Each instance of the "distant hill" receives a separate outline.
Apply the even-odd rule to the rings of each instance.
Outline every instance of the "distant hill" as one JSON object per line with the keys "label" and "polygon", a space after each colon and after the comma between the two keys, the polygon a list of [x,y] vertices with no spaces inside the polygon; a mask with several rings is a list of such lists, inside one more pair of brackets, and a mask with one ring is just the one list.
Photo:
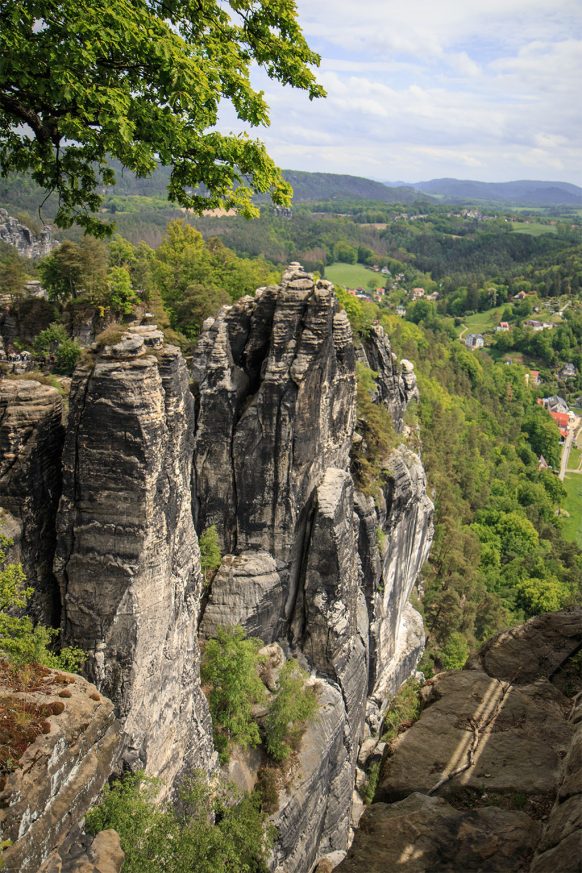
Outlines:
{"label": "distant hill", "polygon": [[569,183],[527,180],[499,183],[492,183],[446,178],[415,183],[413,187],[427,194],[444,197],[449,200],[462,201],[478,201],[512,205],[518,205],[535,207],[558,206],[582,207],[582,188]]}
{"label": "distant hill", "polygon": [[335,199],[340,200],[359,199],[381,201],[393,203],[411,203],[422,198],[422,194],[409,186],[389,187],[383,183],[356,176],[326,173],[284,170],[284,175],[294,189],[294,201],[298,203],[303,202]]}

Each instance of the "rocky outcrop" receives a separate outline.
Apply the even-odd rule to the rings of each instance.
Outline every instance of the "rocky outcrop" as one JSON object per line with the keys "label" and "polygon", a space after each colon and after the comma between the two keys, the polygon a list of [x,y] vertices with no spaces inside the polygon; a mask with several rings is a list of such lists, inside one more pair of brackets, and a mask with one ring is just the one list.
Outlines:
{"label": "rocky outcrop", "polygon": [[[193,505],[198,533],[215,524],[226,554],[210,588],[201,624],[201,635],[210,636],[219,624],[242,624],[247,631],[269,643],[277,640],[316,674],[322,703],[319,720],[301,745],[298,779],[281,799],[273,821],[279,832],[272,865],[283,873],[305,872],[318,857],[346,849],[351,825],[350,811],[358,749],[364,734],[367,691],[394,691],[414,668],[423,644],[420,619],[406,603],[430,547],[432,510],[420,461],[404,447],[390,459],[383,492],[376,502],[355,492],[350,457],[356,422],[356,359],[359,355],[377,374],[377,402],[389,407],[397,429],[401,431],[406,403],[417,394],[412,366],[399,367],[381,328],[374,328],[364,346],[356,350],[349,323],[328,282],[315,281],[296,264],[287,269],[280,287],[260,288],[254,298],[244,298],[205,323],[193,361],[196,403],[193,490]],[[371,704],[378,723],[381,703]],[[384,532],[381,552],[377,529]]]}
{"label": "rocky outcrop", "polygon": [[276,638],[284,607],[283,588],[274,558],[269,553],[260,551],[225,556],[217,573],[214,577],[198,635],[204,638],[211,638],[220,626],[239,625],[245,629],[247,635],[272,639]]}
{"label": "rocky outcrop", "polygon": [[0,333],[7,350],[15,340],[30,345],[28,350],[30,353],[34,338],[56,320],[56,307],[47,300],[33,296],[13,297],[7,295],[0,299]]}
{"label": "rocky outcrop", "polygon": [[0,242],[13,246],[22,257],[30,259],[43,257],[49,254],[58,243],[52,240],[50,230],[46,227],[38,234],[33,233],[29,228],[10,215],[5,209],[0,209]]}
{"label": "rocky outcrop", "polygon": [[193,372],[199,389],[194,465],[194,510],[198,532],[216,523],[226,552],[266,551],[284,565],[288,598],[287,619],[293,608],[309,499],[328,466],[347,469],[354,422],[355,370],[351,331],[345,313],[340,310],[330,282],[317,282],[297,268],[288,270],[280,287],[260,288],[254,298],[244,298],[206,324],[195,355]]}
{"label": "rocky outcrop", "polygon": [[166,790],[186,766],[206,767],[212,755],[208,709],[199,685],[196,630],[201,582],[199,551],[191,515],[190,494],[194,415],[186,368],[179,349],[164,345],[160,331],[138,327],[124,334],[117,344],[95,352],[94,360],[76,372],[71,389],[69,422],[63,457],[63,491],[58,520],[59,540],[55,567],[61,588],[64,640],[89,652],[88,675],[115,703],[124,728],[126,763],[160,777]]}
{"label": "rocky outcrop", "polygon": [[[25,750],[12,770],[3,776],[0,794],[0,832],[2,840],[9,840],[13,843],[2,855],[5,870],[9,873],[35,873],[51,854],[55,858],[67,852],[69,847],[76,842],[84,815],[97,799],[117,762],[122,746],[120,726],[115,717],[112,704],[83,678],[54,671],[46,671],[32,683],[32,688],[24,691],[2,688],[0,692],[0,706],[3,716],[3,742],[9,741],[4,725],[14,711],[27,712],[30,720],[36,710],[42,715],[41,731]],[[23,719],[14,721],[16,726],[25,724]]]}
{"label": "rocky outcrop", "polygon": [[[378,732],[388,702],[413,671],[424,649],[424,631],[421,617],[408,601],[422,568],[429,555],[433,533],[433,505],[428,496],[424,469],[418,456],[401,445],[387,458],[383,484],[374,498],[357,491],[354,504],[358,522],[358,548],[362,564],[364,589],[369,616],[369,695],[367,707],[367,721],[373,731]],[[413,365],[405,360],[398,362],[382,327],[375,324],[363,339],[358,351],[360,361],[375,372],[376,390],[375,402],[388,407],[396,432],[405,432],[404,416],[409,403],[419,397]]]}
{"label": "rocky outcrop", "polygon": [[[285,274],[281,285],[259,289],[255,297],[245,297],[205,323],[192,363],[193,392],[182,355],[151,327],[133,327],[101,336],[72,378],[54,567],[59,586],[63,640],[88,652],[87,676],[112,700],[123,731],[123,765],[159,776],[167,793],[185,770],[213,768],[211,724],[199,681],[197,633],[208,639],[220,625],[237,624],[266,643],[271,663],[263,680],[272,693],[284,658],[297,657],[318,690],[319,710],[302,739],[271,818],[278,834],[270,866],[279,873],[305,873],[322,856],[336,859],[346,848],[361,809],[353,800],[358,751],[369,730],[378,726],[384,700],[413,671],[422,646],[422,626],[408,599],[430,545],[432,509],[420,460],[402,445],[387,459],[382,489],[374,501],[357,492],[351,470],[356,421],[356,359],[362,360],[376,372],[376,402],[388,408],[404,440],[404,411],[416,391],[412,365],[397,363],[379,326],[356,350],[348,320],[328,282],[315,281],[295,263]],[[216,524],[224,556],[216,573],[203,580],[196,534]],[[264,751],[235,760],[239,783],[251,788],[266,761]],[[84,842],[73,854],[59,851],[50,861],[65,873],[73,862],[100,869]],[[93,338],[88,321],[81,329],[86,343]]]}
{"label": "rocky outcrop", "polygon": [[121,873],[125,857],[124,853],[121,847],[119,836],[115,830],[107,829],[96,834],[94,838],[86,837],[78,842],[67,851],[62,853],[56,850],[52,853],[38,873]]}
{"label": "rocky outcrop", "polygon": [[391,348],[390,342],[381,325],[373,325],[369,331],[362,339],[362,345],[359,351],[363,362],[377,374],[376,402],[381,403],[389,408],[396,430],[401,432],[404,425],[404,416],[407,407],[411,400],[418,399],[418,390],[413,366],[411,362],[406,360],[398,361]]}
{"label": "rocky outcrop", "polygon": [[428,557],[432,540],[433,505],[426,492],[426,478],[420,459],[408,449],[398,448],[390,457],[381,494],[375,500],[362,494],[357,495],[355,505],[358,521],[359,548],[364,572],[364,587],[370,619],[369,647],[370,661],[368,719],[372,727],[377,730],[387,703],[412,671],[424,648],[424,636],[421,618],[409,603],[409,598],[424,563]]}
{"label": "rocky outcrop", "polygon": [[2,527],[5,533],[16,541],[16,555],[22,562],[29,584],[34,590],[30,605],[30,611],[34,618],[50,625],[58,625],[60,609],[57,584],[52,569],[55,546],[55,517],[61,489],[61,457],[64,434],[62,423],[62,400],[58,390],[35,381],[1,379],[0,384],[0,506],[12,519],[12,523],[4,516]]}
{"label": "rocky outcrop", "polygon": [[348,857],[338,868],[342,873],[364,868],[373,873],[399,868],[416,873],[483,871],[514,871],[578,873],[582,843],[582,820],[579,813],[582,788],[582,724],[580,654],[582,643],[582,608],[543,616],[497,636],[461,671],[438,675],[423,688],[424,708],[419,721],[392,743],[385,755],[375,803],[365,812]]}
{"label": "rocky outcrop", "polygon": [[395,804],[374,803],[365,814],[355,842],[346,859],[337,869],[343,873],[391,873],[401,870],[405,873],[511,873],[525,871],[534,848],[539,830],[523,812],[502,810],[492,807],[475,810],[457,810],[443,799],[414,793]]}

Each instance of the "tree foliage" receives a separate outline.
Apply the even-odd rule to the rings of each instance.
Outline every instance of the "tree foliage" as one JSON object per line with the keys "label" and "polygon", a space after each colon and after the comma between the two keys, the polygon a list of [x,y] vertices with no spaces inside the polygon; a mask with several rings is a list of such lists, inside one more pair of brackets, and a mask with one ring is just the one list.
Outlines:
{"label": "tree foliage", "polygon": [[110,155],[139,176],[148,176],[159,163],[171,167],[169,197],[183,206],[197,210],[234,206],[247,215],[257,214],[251,200],[253,192],[270,192],[277,203],[289,203],[291,191],[261,143],[245,134],[223,134],[216,128],[221,102],[230,102],[238,118],[252,127],[270,123],[264,93],[253,88],[249,71],[257,63],[273,80],[305,90],[311,99],[325,94],[311,71],[320,58],[309,49],[298,23],[294,0],[232,0],[228,3],[209,0],[98,0],[82,7],[72,0],[1,0],[0,9],[0,161],[1,172],[28,171],[45,190],[57,192],[60,202],[56,222],[65,228],[75,221],[96,234],[107,228],[94,214],[101,205],[100,186],[113,184],[115,174],[107,162]]}
{"label": "tree foliage", "polygon": [[221,553],[219,537],[216,525],[211,525],[203,531],[199,538],[201,566],[204,576],[208,579],[211,574],[220,566],[221,560]]}
{"label": "tree foliage", "polygon": [[74,340],[70,339],[63,324],[53,323],[34,338],[34,349],[37,354],[46,358],[52,362],[52,368],[56,373],[64,375],[72,375],[81,353],[81,348]]}
{"label": "tree foliage", "polygon": [[89,831],[95,833],[112,827],[118,832],[125,855],[123,873],[158,873],[162,870],[206,873],[267,873],[266,862],[272,834],[266,825],[266,816],[261,812],[259,796],[255,793],[239,797],[230,786],[221,786],[214,794],[198,775],[186,781],[180,792],[179,802],[176,807],[156,805],[155,799],[158,788],[156,781],[136,772],[106,787],[100,803],[87,814],[86,821]]}
{"label": "tree foliage", "polygon": [[[146,251],[142,246],[137,256],[143,264],[142,277],[147,292],[158,291],[169,314],[171,325],[190,339],[195,339],[204,320],[211,315],[215,315],[221,306],[232,302],[245,294],[254,293],[257,287],[278,280],[278,276],[263,259],[250,260],[238,258],[217,239],[212,239],[206,242],[198,231],[183,221],[176,220],[169,223],[162,244],[154,251]],[[139,263],[134,266],[134,271],[139,267]]]}
{"label": "tree foliage", "polygon": [[0,534],[0,655],[17,667],[35,663],[56,668],[77,670],[84,659],[84,653],[77,649],[68,648],[62,650],[61,655],[55,655],[49,648],[58,632],[40,625],[34,625],[30,617],[22,614],[34,590],[26,584],[26,578],[21,564],[8,561],[8,550],[13,542]]}
{"label": "tree foliage", "polygon": [[208,697],[215,735],[215,744],[223,760],[228,760],[228,746],[231,741],[243,747],[260,745],[259,727],[253,717],[253,705],[265,700],[266,690],[258,674],[260,659],[258,653],[263,644],[261,640],[254,638],[246,638],[244,631],[239,625],[231,628],[218,628],[215,638],[208,640],[204,647],[201,669],[202,682],[210,687]]}
{"label": "tree foliage", "polygon": [[375,402],[377,390],[376,382],[378,374],[362,363],[357,362],[357,403],[358,427],[361,437],[361,442],[357,444],[353,452],[353,458],[358,484],[363,492],[369,494],[376,494],[384,482],[384,472],[387,468],[389,455],[399,440],[389,411],[383,404]]}
{"label": "tree foliage", "polygon": [[[524,368],[470,355],[461,345],[447,322],[437,315],[431,323],[416,325],[375,308],[375,315],[385,327],[396,353],[414,361],[420,392],[418,412],[424,465],[428,475],[429,491],[435,502],[435,536],[423,581],[424,595],[422,605],[428,636],[427,658],[439,667],[461,665],[469,651],[497,631],[528,616],[575,602],[582,592],[582,556],[576,546],[563,540],[558,510],[564,494],[561,484],[550,471],[538,469],[538,454],[543,448],[554,462],[559,437],[553,421],[535,404],[535,395],[524,379]],[[372,388],[369,372],[360,374],[359,415],[367,418]],[[352,314],[346,306],[353,325],[357,327],[359,313]]]}
{"label": "tree foliage", "polygon": [[265,723],[266,747],[269,754],[276,762],[284,762],[297,746],[307,723],[314,715],[318,705],[315,691],[312,686],[306,687],[307,674],[295,660],[289,660],[284,665],[279,676],[279,686],[275,697],[271,704]]}

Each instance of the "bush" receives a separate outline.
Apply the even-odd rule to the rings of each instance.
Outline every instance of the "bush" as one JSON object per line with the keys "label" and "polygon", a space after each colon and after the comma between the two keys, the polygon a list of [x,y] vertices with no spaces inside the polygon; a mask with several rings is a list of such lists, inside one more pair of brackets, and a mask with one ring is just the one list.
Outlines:
{"label": "bush", "polygon": [[317,699],[314,687],[304,687],[308,677],[306,673],[294,659],[285,663],[280,673],[278,693],[272,703],[265,723],[266,747],[270,756],[277,762],[284,762],[298,746],[307,722],[313,717],[317,709]]}
{"label": "bush", "polygon": [[264,645],[260,639],[246,638],[244,630],[238,626],[218,629],[216,637],[205,644],[201,667],[202,682],[209,687],[208,697],[214,730],[215,744],[223,763],[227,762],[229,743],[234,742],[243,747],[260,745],[260,736],[258,726],[253,718],[252,706],[266,699],[266,691],[258,675],[258,667],[261,661],[257,651]]}
{"label": "bush", "polygon": [[266,861],[273,834],[265,828],[266,815],[260,810],[260,797],[255,793],[238,798],[231,786],[224,786],[213,796],[198,776],[189,781],[180,792],[179,812],[169,806],[156,806],[154,801],[159,783],[137,772],[105,788],[101,802],[86,815],[86,826],[92,834],[112,827],[118,832],[125,857],[123,873],[150,873],[188,871],[202,873],[268,873]]}
{"label": "bush", "polygon": [[279,803],[278,784],[278,772],[276,768],[272,767],[262,767],[258,770],[256,788],[260,795],[262,810],[269,815],[275,812],[278,808]]}
{"label": "bush", "polygon": [[420,717],[421,707],[419,692],[419,683],[414,680],[408,680],[399,690],[389,707],[384,718],[382,739],[386,742],[392,741],[405,726],[409,726]]}
{"label": "bush", "polygon": [[362,799],[367,806],[373,802],[376,792],[380,776],[380,762],[374,762],[370,767],[365,786],[362,793]]}
{"label": "bush", "polygon": [[443,670],[458,670],[462,669],[466,662],[470,652],[468,643],[464,635],[460,631],[455,631],[450,634],[445,644],[440,650],[437,655]]}
{"label": "bush", "polygon": [[49,327],[39,333],[34,340],[35,353],[53,360],[53,367],[56,372],[63,375],[72,375],[81,353],[81,348],[75,341],[69,338],[63,325],[53,322]]}
{"label": "bush", "polygon": [[383,405],[375,402],[377,373],[358,361],[357,366],[357,409],[359,430],[363,439],[354,453],[354,462],[358,487],[366,494],[375,496],[381,488],[384,480],[384,473],[390,452],[398,445],[398,437],[389,410]]}
{"label": "bush", "polygon": [[215,525],[211,525],[200,535],[199,540],[201,567],[206,581],[208,581],[214,571],[220,566],[221,560],[221,554],[219,538],[217,529]]}
{"label": "bush", "polygon": [[7,549],[14,543],[0,534],[0,655],[17,667],[21,668],[28,664],[36,663],[54,668],[72,671],[79,669],[85,658],[84,652],[74,648],[65,648],[57,655],[50,651],[49,646],[58,634],[56,630],[39,625],[34,626],[29,616],[17,614],[24,610],[33,592],[32,588],[26,586],[26,577],[20,563],[9,563],[7,559]]}

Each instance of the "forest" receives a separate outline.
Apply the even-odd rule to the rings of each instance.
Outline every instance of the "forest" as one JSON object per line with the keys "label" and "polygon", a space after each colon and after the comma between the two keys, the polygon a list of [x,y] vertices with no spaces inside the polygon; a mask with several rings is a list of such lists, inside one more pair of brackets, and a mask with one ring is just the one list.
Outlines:
{"label": "forest", "polygon": [[[427,287],[441,287],[443,296],[435,303],[409,303],[406,318],[396,316],[390,303],[379,305],[337,289],[356,333],[364,334],[375,321],[384,325],[396,354],[414,361],[420,389],[420,403],[409,411],[410,445],[421,450],[437,512],[436,539],[424,578],[421,602],[428,634],[427,666],[461,666],[470,650],[499,629],[537,613],[559,608],[578,599],[582,586],[582,557],[576,546],[563,538],[558,510],[564,499],[564,487],[550,470],[538,470],[540,454],[553,467],[560,465],[556,425],[535,401],[542,391],[527,384],[522,363],[508,364],[502,356],[509,349],[518,349],[548,368],[566,357],[581,365],[582,316],[574,304],[557,329],[536,335],[517,325],[511,333],[496,334],[488,353],[477,357],[462,345],[449,310],[463,312],[459,299],[480,308],[481,299],[457,288],[449,293],[432,278],[442,260],[425,257]],[[257,222],[203,219],[196,223],[205,230],[221,225],[227,232],[207,238],[183,218],[169,222],[161,243],[153,249],[143,241],[135,245],[119,234],[108,243],[88,237],[67,241],[38,264],[25,263],[12,252],[3,251],[5,284],[12,275],[12,294],[25,275],[38,275],[48,292],[54,320],[35,340],[36,353],[51,359],[57,372],[69,373],[82,351],[66,336],[64,312],[92,304],[123,319],[137,304],[148,308],[173,340],[189,352],[206,317],[261,285],[278,282],[281,262],[319,248],[322,258],[351,255],[357,261],[378,257],[363,244],[372,241],[365,226],[344,218],[316,216],[300,209],[291,220],[267,214]],[[460,242],[487,254],[477,275],[499,304],[517,288],[535,286],[544,300],[543,276],[559,276],[575,305],[581,276],[577,233],[556,233],[540,239],[508,231],[503,225],[494,231],[468,232]],[[439,253],[447,250],[436,230],[420,235],[402,228],[399,253],[428,236]],[[507,317],[519,321],[532,310],[528,301],[508,304]],[[250,257],[245,238],[272,257]],[[378,452],[389,452],[392,437],[377,439]],[[397,237],[373,230],[380,247]],[[414,271],[412,253],[407,251],[403,269]],[[502,269],[510,253],[514,259],[508,274]],[[224,240],[235,241],[238,254],[224,244]],[[263,234],[269,232],[272,243],[265,246]],[[387,296],[401,300],[403,289]],[[408,272],[412,282],[421,274]]]}

